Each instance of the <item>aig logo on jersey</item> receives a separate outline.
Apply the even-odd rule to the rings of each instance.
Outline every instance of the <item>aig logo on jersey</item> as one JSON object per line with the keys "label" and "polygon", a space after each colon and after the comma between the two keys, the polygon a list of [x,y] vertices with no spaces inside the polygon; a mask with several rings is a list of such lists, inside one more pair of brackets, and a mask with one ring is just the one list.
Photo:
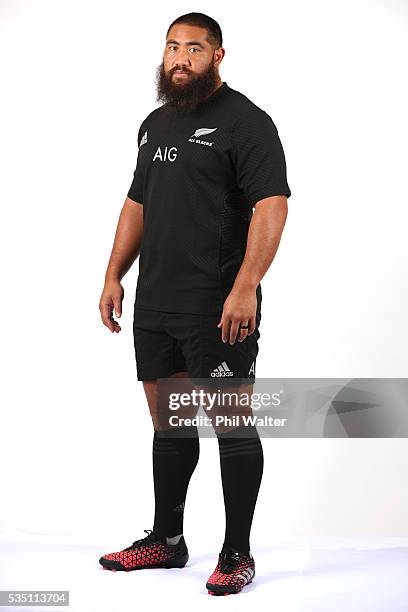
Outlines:
{"label": "aig logo on jersey", "polygon": [[198,128],[194,133],[189,139],[189,142],[194,142],[198,144],[207,146],[211,146],[215,143],[209,142],[205,140],[201,140],[200,137],[212,133],[218,129],[219,128]]}
{"label": "aig logo on jersey", "polygon": [[177,157],[177,148],[175,147],[167,147],[167,146],[163,149],[159,146],[153,158],[153,161],[159,160],[159,161],[163,162],[167,161],[174,162]]}

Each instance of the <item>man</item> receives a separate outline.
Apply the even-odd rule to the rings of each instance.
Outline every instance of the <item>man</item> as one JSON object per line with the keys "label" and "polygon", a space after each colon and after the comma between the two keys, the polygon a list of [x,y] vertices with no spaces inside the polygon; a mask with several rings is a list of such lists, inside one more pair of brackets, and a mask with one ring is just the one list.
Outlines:
{"label": "man", "polygon": [[[138,157],[133,179],[120,216],[100,302],[101,319],[113,334],[122,330],[112,314],[121,317],[123,294],[121,280],[140,253],[133,328],[138,378],[143,384],[154,427],[153,460],[155,511],[153,530],[145,530],[148,535],[119,552],[105,555],[99,561],[106,569],[127,570],[156,567],[184,567],[189,557],[183,534],[183,514],[188,485],[200,455],[197,426],[180,427],[176,433],[164,423],[158,388],[158,379],[176,380],[190,389],[198,378],[235,388],[254,381],[261,313],[261,280],[275,256],[287,216],[287,199],[291,194],[287,183],[285,158],[277,130],[268,114],[220,79],[219,68],[225,54],[219,23],[201,13],[189,13],[174,20],[167,32],[163,60],[157,71],[157,99],[164,103],[149,114],[141,124],[138,135]],[[255,567],[249,544],[250,530],[263,470],[263,450],[256,427],[214,428],[218,439],[226,521],[225,539],[215,569],[207,581],[208,592],[215,594],[237,593],[255,577]]]}

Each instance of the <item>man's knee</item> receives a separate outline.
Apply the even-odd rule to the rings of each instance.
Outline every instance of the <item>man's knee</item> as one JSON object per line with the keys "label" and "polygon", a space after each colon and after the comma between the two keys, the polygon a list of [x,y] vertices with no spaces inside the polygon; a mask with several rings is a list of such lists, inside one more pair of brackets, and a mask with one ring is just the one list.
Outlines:
{"label": "man's knee", "polygon": [[[158,431],[169,429],[169,418],[174,414],[170,407],[170,394],[175,392],[180,394],[185,393],[191,393],[193,386],[187,371],[179,371],[165,378],[147,381],[143,381],[143,384],[154,429]],[[196,415],[198,408],[192,405],[190,406],[182,406],[179,411],[180,415],[184,418],[192,418]]]}

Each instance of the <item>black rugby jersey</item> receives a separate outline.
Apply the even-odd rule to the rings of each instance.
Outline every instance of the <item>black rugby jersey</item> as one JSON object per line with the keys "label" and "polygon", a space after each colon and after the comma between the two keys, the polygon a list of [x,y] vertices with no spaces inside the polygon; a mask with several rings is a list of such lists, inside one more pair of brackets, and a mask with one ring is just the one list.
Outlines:
{"label": "black rugby jersey", "polygon": [[[256,201],[275,195],[292,195],[287,182],[285,156],[276,126],[268,114],[243,95],[223,82],[215,92],[192,111],[180,113],[172,110],[165,104],[152,111],[141,124],[138,134],[138,147],[137,164],[128,194],[129,198],[143,205],[143,230],[135,304],[139,308],[191,314],[221,314],[224,302],[233,285],[245,254],[248,230]],[[262,297],[260,283],[256,289],[259,309]]]}

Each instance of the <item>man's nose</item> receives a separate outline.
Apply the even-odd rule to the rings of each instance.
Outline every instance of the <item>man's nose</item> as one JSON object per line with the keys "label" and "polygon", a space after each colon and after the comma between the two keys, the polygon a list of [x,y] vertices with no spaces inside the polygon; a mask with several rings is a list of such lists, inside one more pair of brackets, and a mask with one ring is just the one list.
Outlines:
{"label": "man's nose", "polygon": [[184,66],[189,65],[189,59],[188,50],[181,47],[178,48],[176,55],[175,62],[175,66]]}

